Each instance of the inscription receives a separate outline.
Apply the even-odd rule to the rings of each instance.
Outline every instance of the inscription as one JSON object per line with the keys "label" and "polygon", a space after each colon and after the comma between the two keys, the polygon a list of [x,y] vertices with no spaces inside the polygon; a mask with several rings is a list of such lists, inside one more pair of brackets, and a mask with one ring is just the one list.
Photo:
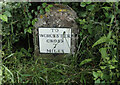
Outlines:
{"label": "inscription", "polygon": [[39,39],[40,53],[70,53],[71,39],[71,29],[65,28],[39,28]]}
{"label": "inscription", "polygon": [[47,53],[64,53],[64,49],[47,49]]}

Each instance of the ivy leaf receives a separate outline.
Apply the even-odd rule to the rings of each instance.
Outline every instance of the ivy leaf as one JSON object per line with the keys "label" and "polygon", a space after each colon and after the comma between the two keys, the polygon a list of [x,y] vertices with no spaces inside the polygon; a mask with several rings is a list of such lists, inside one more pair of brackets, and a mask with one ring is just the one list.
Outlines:
{"label": "ivy leaf", "polygon": [[49,8],[53,7],[53,5],[48,5]]}
{"label": "ivy leaf", "polygon": [[34,11],[35,10],[30,11],[33,13]]}
{"label": "ivy leaf", "polygon": [[98,79],[94,82],[98,84],[100,83],[100,79]]}
{"label": "ivy leaf", "polygon": [[97,72],[93,71],[93,76],[96,78],[98,78],[99,74]]}
{"label": "ivy leaf", "polygon": [[12,17],[11,13],[9,11],[5,11],[4,14],[5,15],[8,17]]}
{"label": "ivy leaf", "polygon": [[42,6],[44,9],[46,7],[47,3],[43,3]]}
{"label": "ivy leaf", "polygon": [[32,27],[28,27],[30,28],[26,31],[31,34],[32,32]]}
{"label": "ivy leaf", "polygon": [[0,14],[0,19],[1,19],[6,22],[8,22],[8,17],[5,15]]}
{"label": "ivy leaf", "polygon": [[40,9],[40,14],[44,14],[44,10],[42,9]]}
{"label": "ivy leaf", "polygon": [[49,6],[48,8],[47,6],[45,9],[46,12],[49,12],[50,10]]}
{"label": "ivy leaf", "polygon": [[38,15],[38,13],[39,12],[35,11],[35,15]]}
{"label": "ivy leaf", "polygon": [[35,19],[32,20],[32,25],[34,25],[36,21],[37,22],[38,21],[36,17]]}
{"label": "ivy leaf", "polygon": [[92,11],[94,9],[95,5],[88,5],[86,8],[87,10]]}
{"label": "ivy leaf", "polygon": [[24,29],[24,34],[26,34],[27,30],[28,29]]}
{"label": "ivy leaf", "polygon": [[38,5],[37,10],[40,10],[40,6],[39,7]]}
{"label": "ivy leaf", "polygon": [[86,4],[91,4],[91,2],[86,2]]}
{"label": "ivy leaf", "polygon": [[83,7],[87,6],[86,5],[86,3],[82,2],[81,2],[80,6]]}

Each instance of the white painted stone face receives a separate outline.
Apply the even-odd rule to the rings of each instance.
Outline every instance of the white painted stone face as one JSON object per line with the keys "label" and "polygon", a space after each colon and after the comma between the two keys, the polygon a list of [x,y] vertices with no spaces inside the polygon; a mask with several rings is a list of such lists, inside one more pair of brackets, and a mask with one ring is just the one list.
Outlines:
{"label": "white painted stone face", "polygon": [[71,29],[67,28],[39,28],[39,45],[40,53],[70,53],[71,43]]}

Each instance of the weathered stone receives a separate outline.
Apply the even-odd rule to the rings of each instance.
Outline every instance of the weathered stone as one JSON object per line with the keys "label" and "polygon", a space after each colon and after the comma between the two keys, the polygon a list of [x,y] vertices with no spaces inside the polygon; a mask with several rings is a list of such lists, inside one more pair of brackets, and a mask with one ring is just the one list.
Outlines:
{"label": "weathered stone", "polygon": [[[35,27],[35,28],[33,32],[34,42],[34,53],[36,57],[44,58],[58,61],[63,60],[66,56],[70,55],[69,56],[75,53],[77,49],[76,45],[77,47],[78,37],[78,27],[75,20],[77,17],[77,16],[74,10],[72,10],[69,6],[58,4],[60,5],[55,4],[51,9],[50,12],[49,12],[44,15],[38,15],[37,19],[38,18],[37,24],[36,22]],[[70,28],[72,32],[71,45],[71,53],[69,54],[46,54],[40,53],[39,49],[38,34],[38,30],[39,26],[41,28]]]}

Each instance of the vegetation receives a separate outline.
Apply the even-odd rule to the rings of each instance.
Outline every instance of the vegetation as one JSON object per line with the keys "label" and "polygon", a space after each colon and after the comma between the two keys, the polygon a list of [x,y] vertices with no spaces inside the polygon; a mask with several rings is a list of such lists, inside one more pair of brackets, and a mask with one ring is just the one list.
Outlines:
{"label": "vegetation", "polygon": [[[105,83],[109,84],[110,83],[116,83],[120,84],[120,67],[119,69],[120,63],[119,64],[120,56],[120,21],[120,7],[120,3],[107,2],[101,3],[84,2],[78,3],[60,3],[63,4],[68,5],[73,8],[76,12],[79,18],[75,20],[78,24],[80,32],[78,35],[79,35],[79,44],[77,53],[75,55],[71,56],[67,60],[66,58],[66,63],[62,63],[54,62],[52,63],[53,67],[51,68],[46,67],[46,65],[41,61],[43,63],[39,63],[37,59],[35,62],[33,55],[33,47],[34,49],[32,38],[33,40],[32,33],[33,28],[34,29],[33,25],[37,21],[36,16],[37,18],[38,13],[43,14],[48,11],[49,13],[50,7],[52,7],[51,3],[29,3],[27,2],[12,3],[8,2],[10,3],[3,3],[3,9],[0,13],[0,17],[2,25],[2,35],[3,39],[2,40],[2,61],[3,63],[2,67],[3,75],[3,79],[2,83],[28,83],[43,84],[41,85],[48,84],[66,84],[64,83],[70,84],[74,83],[83,85],[81,84]],[[67,61],[70,61],[68,65]],[[53,4],[58,4],[56,3],[52,3]]]}

